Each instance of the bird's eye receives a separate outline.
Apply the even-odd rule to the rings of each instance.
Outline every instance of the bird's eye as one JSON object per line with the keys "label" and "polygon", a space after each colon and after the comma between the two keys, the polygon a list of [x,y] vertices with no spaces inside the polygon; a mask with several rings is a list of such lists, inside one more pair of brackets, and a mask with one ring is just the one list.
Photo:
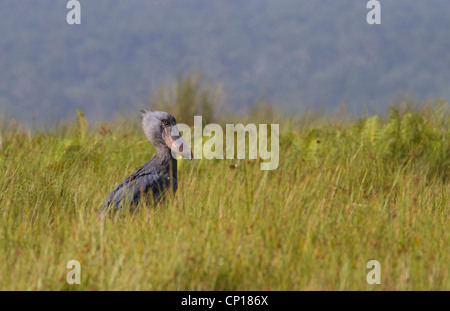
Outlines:
{"label": "bird's eye", "polygon": [[165,126],[169,124],[168,120],[162,120],[163,125],[165,125]]}

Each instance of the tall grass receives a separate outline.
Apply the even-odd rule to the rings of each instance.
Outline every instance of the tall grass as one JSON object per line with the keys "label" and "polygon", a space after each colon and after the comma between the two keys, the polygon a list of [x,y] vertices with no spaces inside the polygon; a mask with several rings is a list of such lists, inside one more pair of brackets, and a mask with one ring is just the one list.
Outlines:
{"label": "tall grass", "polygon": [[193,117],[196,115],[202,115],[204,124],[218,121],[223,99],[223,94],[222,85],[218,83],[214,84],[204,78],[203,73],[192,71],[186,74],[180,73],[176,79],[168,83],[161,84],[157,92],[150,99],[150,108],[168,112],[177,117],[177,122],[186,124],[193,125]]}
{"label": "tall grass", "polygon": [[[347,121],[317,122],[310,126],[297,117],[281,120],[280,165],[275,171],[260,171],[259,160],[207,160],[179,161],[179,189],[176,195],[157,207],[141,207],[139,212],[98,222],[96,216],[102,201],[117,183],[153,156],[154,150],[137,127],[139,116],[134,124],[116,121],[93,127],[88,125],[80,110],[76,120],[52,131],[26,130],[13,124],[3,123],[0,138],[0,290],[122,290],[449,290],[450,237],[449,226],[449,183],[450,148],[448,103],[437,105],[406,111],[394,107],[388,116],[375,116]],[[81,263],[81,285],[68,285],[66,263],[73,258]],[[381,285],[368,285],[366,263],[373,258],[381,263]],[[179,119],[184,116],[182,108],[173,113]]]}

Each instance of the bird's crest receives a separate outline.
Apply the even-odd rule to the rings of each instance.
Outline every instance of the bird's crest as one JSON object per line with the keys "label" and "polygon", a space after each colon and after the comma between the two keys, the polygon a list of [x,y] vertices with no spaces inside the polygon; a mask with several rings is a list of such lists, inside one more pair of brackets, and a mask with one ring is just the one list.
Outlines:
{"label": "bird's crest", "polygon": [[139,111],[142,113],[141,117],[144,118],[144,117],[147,113],[151,113],[151,111],[147,109],[143,109]]}

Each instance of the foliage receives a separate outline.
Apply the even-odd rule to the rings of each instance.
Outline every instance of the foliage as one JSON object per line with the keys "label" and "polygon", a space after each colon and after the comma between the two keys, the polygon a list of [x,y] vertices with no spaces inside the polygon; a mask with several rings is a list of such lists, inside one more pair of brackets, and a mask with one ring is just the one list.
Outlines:
{"label": "foliage", "polygon": [[191,72],[185,75],[180,74],[176,80],[172,83],[162,84],[156,94],[156,98],[150,100],[150,107],[157,110],[166,111],[177,117],[177,122],[192,125],[194,116],[202,115],[203,124],[217,122],[219,111],[221,104],[221,98],[222,94],[220,85],[214,86],[204,80],[202,74]]}
{"label": "foliage", "polygon": [[[449,290],[450,234],[449,229],[449,154],[448,103],[406,112],[394,107],[388,117],[381,115],[347,121],[326,119],[314,125],[303,125],[301,117],[283,120],[280,141],[280,165],[275,171],[260,171],[259,160],[207,160],[179,161],[179,192],[163,204],[153,207],[142,206],[137,213],[98,222],[96,216],[102,201],[114,186],[153,155],[154,150],[135,125],[119,120],[88,126],[80,110],[76,122],[64,124],[53,130],[27,130],[13,124],[1,125],[0,162],[0,289],[113,290],[339,290]],[[73,259],[80,261],[82,270],[81,285],[70,286],[66,282],[66,263]],[[373,258],[381,262],[381,285],[369,285],[366,281],[366,263]]]}
{"label": "foliage", "polygon": [[162,82],[177,78],[173,72],[188,72],[189,68],[199,68],[210,78],[223,82],[223,87],[228,97],[224,102],[227,108],[238,108],[251,104],[262,96],[278,103],[277,109],[282,108],[291,111],[320,106],[331,112],[341,103],[346,103],[351,113],[362,113],[364,108],[361,104],[370,101],[384,108],[398,92],[410,92],[422,100],[430,94],[450,99],[450,37],[449,0],[435,0],[431,6],[428,1],[396,0],[382,3],[382,25],[372,26],[366,24],[366,1],[266,0],[238,0],[216,1],[199,0],[183,1],[176,0],[152,1],[133,0],[112,2],[108,0],[82,1],[82,25],[68,26],[65,19],[67,1],[42,0],[38,2],[29,0],[15,1],[0,1],[0,114],[8,114],[22,121],[30,121],[34,110],[39,125],[74,115],[77,109],[83,109],[90,120],[101,117],[107,119],[114,116],[119,108],[128,111],[139,110]]}

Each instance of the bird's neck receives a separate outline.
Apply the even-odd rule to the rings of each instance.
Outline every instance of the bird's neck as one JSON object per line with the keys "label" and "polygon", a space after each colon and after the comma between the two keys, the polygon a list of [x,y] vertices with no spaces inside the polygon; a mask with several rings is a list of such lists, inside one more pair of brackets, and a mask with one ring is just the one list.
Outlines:
{"label": "bird's neck", "polygon": [[177,162],[176,158],[172,157],[172,155],[170,149],[166,147],[161,147],[163,148],[157,148],[157,151],[155,157],[154,157],[158,162],[162,170],[167,173],[176,178],[177,178]]}

